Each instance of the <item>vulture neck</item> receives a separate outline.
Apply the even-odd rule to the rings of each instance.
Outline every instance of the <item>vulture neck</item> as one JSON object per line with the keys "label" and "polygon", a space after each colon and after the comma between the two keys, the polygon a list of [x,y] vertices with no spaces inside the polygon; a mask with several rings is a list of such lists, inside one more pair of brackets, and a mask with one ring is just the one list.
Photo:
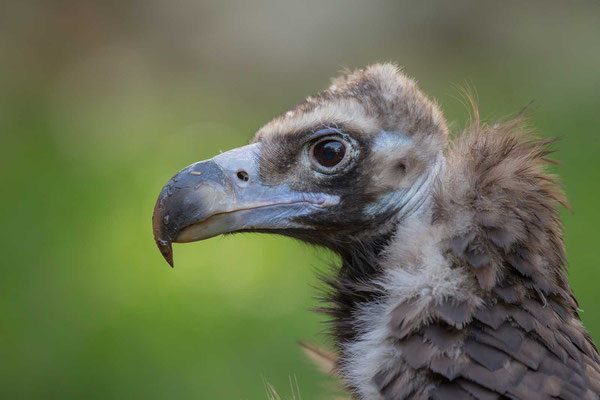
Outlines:
{"label": "vulture neck", "polygon": [[444,170],[446,164],[444,156],[440,154],[437,160],[427,172],[409,189],[399,192],[391,199],[397,202],[396,213],[380,226],[376,234],[367,235],[353,241],[348,245],[335,249],[340,256],[342,264],[336,277],[324,279],[333,291],[329,297],[330,306],[323,310],[333,318],[334,334],[338,339],[339,345],[355,339],[357,334],[355,316],[356,310],[367,303],[374,302],[386,294],[382,287],[372,283],[383,274],[381,262],[384,257],[385,252],[399,228],[405,229],[414,226],[430,225],[432,216],[432,197],[433,189]]}

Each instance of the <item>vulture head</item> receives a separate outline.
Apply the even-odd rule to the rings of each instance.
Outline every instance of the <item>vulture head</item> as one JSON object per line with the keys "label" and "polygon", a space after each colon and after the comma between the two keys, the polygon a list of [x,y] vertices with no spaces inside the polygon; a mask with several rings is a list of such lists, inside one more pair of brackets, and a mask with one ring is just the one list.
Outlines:
{"label": "vulture head", "polygon": [[155,238],[165,258],[172,264],[171,242],[191,242],[230,232],[270,232],[291,236],[312,243],[326,246],[340,252],[348,252],[359,242],[370,241],[393,232],[399,222],[424,210],[431,196],[432,184],[444,165],[444,150],[447,133],[446,124],[438,108],[419,91],[414,81],[404,76],[393,65],[376,65],[334,81],[329,88],[276,118],[258,131],[251,144],[218,155],[211,159],[195,163],[181,170],[164,188],[156,205],[153,221]]}
{"label": "vulture head", "polygon": [[437,105],[426,97],[412,81],[391,64],[379,64],[336,78],[330,87],[261,127],[250,144],[185,167],[167,183],[158,197],[153,216],[154,237],[162,255],[173,266],[172,243],[191,242],[233,232],[265,232],[282,234],[331,249],[340,255],[341,264],[334,276],[326,278],[329,289],[324,311],[331,316],[337,354],[334,369],[354,399],[600,399],[600,358],[595,345],[579,319],[577,303],[568,282],[559,207],[567,203],[555,178],[546,171],[552,141],[539,139],[520,117],[490,126],[480,122],[475,108],[472,124],[450,142],[447,125]]}

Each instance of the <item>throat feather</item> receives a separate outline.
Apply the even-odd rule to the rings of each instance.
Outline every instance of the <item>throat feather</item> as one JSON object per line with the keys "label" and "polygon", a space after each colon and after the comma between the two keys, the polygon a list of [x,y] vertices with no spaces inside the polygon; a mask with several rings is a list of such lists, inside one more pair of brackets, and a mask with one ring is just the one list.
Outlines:
{"label": "throat feather", "polygon": [[382,288],[373,282],[383,273],[379,262],[383,252],[390,242],[395,233],[394,229],[376,238],[365,242],[357,242],[338,251],[342,262],[335,276],[322,276],[322,280],[327,284],[325,298],[326,305],[319,310],[332,317],[333,334],[338,344],[353,340],[358,332],[353,316],[358,307],[362,304],[374,301],[383,294]]}

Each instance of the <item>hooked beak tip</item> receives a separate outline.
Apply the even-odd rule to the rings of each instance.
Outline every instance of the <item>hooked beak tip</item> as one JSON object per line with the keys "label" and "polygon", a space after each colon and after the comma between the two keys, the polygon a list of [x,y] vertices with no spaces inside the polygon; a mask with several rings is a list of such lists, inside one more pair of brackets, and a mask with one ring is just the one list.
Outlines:
{"label": "hooked beak tip", "polygon": [[172,245],[171,241],[156,238],[156,243],[160,251],[164,258],[167,262],[172,268],[174,267],[173,258],[173,254]]}
{"label": "hooked beak tip", "polygon": [[173,255],[171,235],[167,230],[165,226],[169,219],[163,216],[163,208],[166,196],[161,193],[155,206],[152,219],[152,225],[155,242],[163,257],[172,268],[173,266]]}

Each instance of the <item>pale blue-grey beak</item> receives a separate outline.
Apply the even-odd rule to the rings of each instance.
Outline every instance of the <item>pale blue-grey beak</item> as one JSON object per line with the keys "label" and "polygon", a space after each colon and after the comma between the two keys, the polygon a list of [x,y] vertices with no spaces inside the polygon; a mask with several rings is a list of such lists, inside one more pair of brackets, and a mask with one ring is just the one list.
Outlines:
{"label": "pale blue-grey beak", "polygon": [[258,230],[265,231],[298,228],[302,227],[293,219],[338,204],[339,197],[322,193],[306,193],[293,191],[287,184],[269,185],[263,184],[259,171],[261,143],[256,143],[223,153],[209,160],[194,163],[177,173],[163,188],[158,198],[153,215],[153,229],[156,242],[162,254],[169,264],[173,267],[172,242],[191,242],[206,239],[223,233]]}

